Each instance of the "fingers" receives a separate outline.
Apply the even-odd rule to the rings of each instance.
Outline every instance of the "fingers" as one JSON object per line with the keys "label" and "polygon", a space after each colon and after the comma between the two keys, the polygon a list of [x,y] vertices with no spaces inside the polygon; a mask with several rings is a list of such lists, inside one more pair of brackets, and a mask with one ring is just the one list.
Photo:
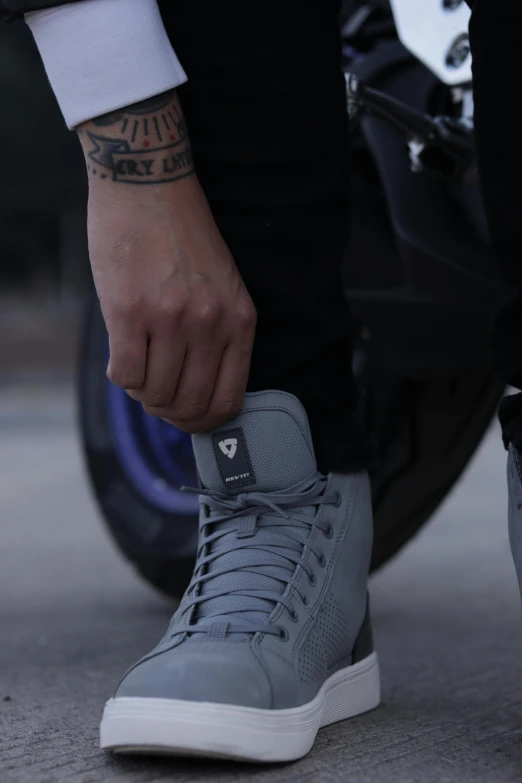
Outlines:
{"label": "fingers", "polygon": [[111,325],[110,336],[111,357],[108,375],[111,380],[126,389],[130,396],[141,403],[147,413],[165,419],[179,428],[190,433],[204,432],[217,426],[237,414],[241,408],[247,384],[255,327],[255,311],[249,298],[245,297],[242,303],[235,302],[234,310],[228,310],[228,318],[210,323],[208,318],[191,318],[180,328],[179,320],[175,329],[154,329],[150,337],[136,326],[125,324]]}
{"label": "fingers", "polygon": [[146,375],[142,386],[133,390],[132,397],[152,409],[167,407],[171,405],[177,390],[185,359],[186,346],[184,340],[177,339],[168,333],[153,335],[149,342],[147,354]]}
{"label": "fingers", "polygon": [[110,357],[106,376],[115,384],[123,388],[134,389],[140,388],[145,381],[147,357],[147,334],[139,325],[123,321],[115,324],[112,320],[109,332],[109,345]]}
{"label": "fingers", "polygon": [[205,419],[196,423],[198,429],[194,432],[202,432],[215,427],[238,414],[242,407],[247,386],[251,355],[251,346],[239,345],[229,345],[223,354],[210,405]]}
{"label": "fingers", "polygon": [[207,431],[216,427],[237,415],[241,409],[247,386],[251,354],[251,345],[236,345],[227,346],[221,357],[210,401],[206,410],[203,414],[189,419],[168,414],[163,416],[168,422],[181,429],[192,434]]}
{"label": "fingers", "polygon": [[[256,311],[248,295],[242,302],[236,302],[237,309],[234,314],[233,328],[228,330],[229,337],[222,342],[225,348],[212,354],[219,357],[218,365],[208,365],[212,351],[205,356],[201,350],[201,343],[194,345],[194,358],[198,357],[192,367],[188,366],[186,374],[184,366],[180,381],[179,398],[177,393],[174,402],[181,406],[174,405],[171,410],[155,413],[179,428],[192,434],[207,431],[221,424],[238,414],[242,406],[248,380],[256,323]],[[211,366],[212,386],[206,410],[194,404],[197,394],[191,381],[193,369],[199,363],[200,368]],[[186,386],[182,387],[182,381],[186,381]],[[207,376],[206,384],[210,383]],[[204,386],[208,391],[209,385]]]}
{"label": "fingers", "polygon": [[192,424],[205,417],[209,407],[219,368],[222,349],[219,344],[205,342],[187,347],[182,368],[174,395],[169,405],[158,407],[144,404],[145,411],[154,415],[184,423],[182,428],[188,431],[192,431]]}

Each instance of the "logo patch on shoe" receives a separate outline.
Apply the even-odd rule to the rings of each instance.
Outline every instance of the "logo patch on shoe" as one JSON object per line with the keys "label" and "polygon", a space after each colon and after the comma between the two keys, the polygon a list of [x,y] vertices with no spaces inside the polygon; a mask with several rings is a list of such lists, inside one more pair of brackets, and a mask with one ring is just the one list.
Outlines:
{"label": "logo patch on shoe", "polygon": [[219,441],[218,445],[221,450],[228,458],[233,459],[237,451],[237,438],[231,438],[225,440]]}
{"label": "logo patch on shoe", "polygon": [[256,481],[247,448],[242,428],[237,428],[213,434],[212,439],[215,454],[221,477],[226,487],[231,489],[252,484]]}

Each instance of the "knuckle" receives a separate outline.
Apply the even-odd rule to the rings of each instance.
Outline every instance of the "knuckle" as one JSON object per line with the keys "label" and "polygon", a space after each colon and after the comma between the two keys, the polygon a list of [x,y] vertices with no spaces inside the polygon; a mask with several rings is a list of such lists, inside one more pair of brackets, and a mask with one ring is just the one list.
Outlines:
{"label": "knuckle", "polygon": [[110,318],[106,320],[107,328],[110,330],[113,324],[122,322],[135,324],[141,321],[146,310],[146,305],[144,301],[137,297],[129,298],[118,302],[111,308],[112,312]]}
{"label": "knuckle", "polygon": [[167,302],[160,307],[156,316],[161,323],[170,325],[177,324],[182,320],[184,313],[184,305],[180,302]]}
{"label": "knuckle", "polygon": [[257,314],[255,308],[252,306],[241,308],[238,313],[238,321],[240,325],[245,331],[249,332],[253,332],[255,329],[257,321]]}
{"label": "knuckle", "polygon": [[219,324],[222,318],[223,312],[221,305],[216,302],[207,302],[199,306],[196,315],[196,320],[199,325],[208,328],[214,328]]}

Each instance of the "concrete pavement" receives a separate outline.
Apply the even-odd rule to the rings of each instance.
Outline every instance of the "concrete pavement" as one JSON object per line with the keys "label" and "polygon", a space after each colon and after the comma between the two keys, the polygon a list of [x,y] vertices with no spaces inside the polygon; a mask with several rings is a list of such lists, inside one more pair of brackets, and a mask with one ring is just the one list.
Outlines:
{"label": "concrete pavement", "polygon": [[62,386],[0,390],[0,783],[114,783],[265,781],[380,783],[504,783],[522,780],[522,632],[518,594],[507,540],[504,480],[505,457],[494,427],[465,478],[431,524],[402,555],[372,581],[375,633],[382,666],[384,704],[376,713],[323,730],[311,755],[298,764],[270,768],[175,760],[111,758],[98,750],[98,723],[103,705],[125,670],[162,636],[170,613],[170,604],[140,581],[118,555],[106,535],[87,488],[76,439],[71,393]]}

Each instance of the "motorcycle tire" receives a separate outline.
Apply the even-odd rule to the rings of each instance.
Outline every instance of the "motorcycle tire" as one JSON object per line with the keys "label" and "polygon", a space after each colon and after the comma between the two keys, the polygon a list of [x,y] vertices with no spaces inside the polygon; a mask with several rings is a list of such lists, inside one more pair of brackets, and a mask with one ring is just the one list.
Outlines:
{"label": "motorcycle tire", "polygon": [[[93,295],[86,317],[80,360],[78,396],[81,440],[91,484],[105,523],[118,548],[150,584],[176,599],[181,596],[191,576],[196,550],[197,532],[196,497],[186,494],[182,497],[173,481],[168,460],[173,458],[180,461],[171,468],[184,474],[180,481],[197,484],[188,436],[144,414],[140,406],[106,380],[108,351],[106,331],[97,301]],[[359,354],[368,415],[379,443],[380,461],[372,476],[375,522],[375,536],[372,569],[379,568],[407,544],[424,525],[461,475],[488,428],[503,390],[484,370],[453,377],[415,380],[392,376],[389,372],[371,364],[362,343]],[[173,438],[170,453],[166,453],[164,438]],[[120,406],[125,406],[125,419],[121,413]]]}

